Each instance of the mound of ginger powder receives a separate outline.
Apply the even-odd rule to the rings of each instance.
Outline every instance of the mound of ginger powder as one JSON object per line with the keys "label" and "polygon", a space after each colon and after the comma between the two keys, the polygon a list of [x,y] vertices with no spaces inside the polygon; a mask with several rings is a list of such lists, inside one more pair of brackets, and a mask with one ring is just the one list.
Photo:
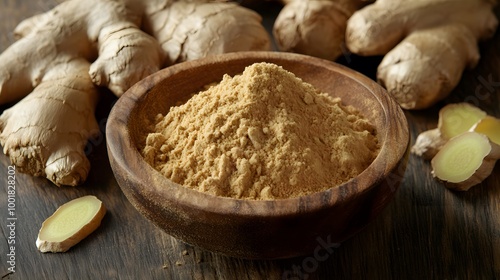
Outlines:
{"label": "mound of ginger powder", "polygon": [[352,107],[342,105],[341,100],[320,92],[315,88],[281,67],[271,63],[257,63],[245,68],[243,74],[232,77],[225,74],[221,82],[195,95],[183,105],[172,107],[166,116],[158,115],[153,130],[148,136],[142,153],[146,161],[165,176],[175,182],[189,188],[214,195],[242,199],[265,200],[291,198],[325,190],[344,183],[359,174],[374,160],[379,150],[375,128]]}

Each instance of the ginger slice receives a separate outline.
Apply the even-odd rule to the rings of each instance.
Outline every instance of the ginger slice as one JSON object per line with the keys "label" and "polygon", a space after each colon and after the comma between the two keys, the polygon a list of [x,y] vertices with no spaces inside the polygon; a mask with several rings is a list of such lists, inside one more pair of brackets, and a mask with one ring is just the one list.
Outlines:
{"label": "ginger slice", "polygon": [[411,150],[411,152],[428,160],[432,159],[441,148],[448,140],[470,130],[476,123],[487,116],[486,112],[466,102],[462,103],[449,104],[443,107],[439,112],[438,127],[421,133],[418,136]]}
{"label": "ginger slice", "polygon": [[463,103],[450,104],[442,108],[439,113],[438,127],[440,130],[444,138],[450,139],[467,131],[476,123],[480,120],[487,116],[486,112],[485,112],[471,104],[463,102]]}
{"label": "ginger slice", "polygon": [[494,167],[496,160],[500,158],[500,146],[490,141],[486,135],[474,132],[466,132],[449,140],[441,149],[431,161],[432,169],[432,175],[436,178],[445,183],[446,187],[455,190],[466,191],[471,187],[480,183],[490,175]]}
{"label": "ginger slice", "polygon": [[471,131],[477,132],[485,135],[489,137],[490,140],[496,144],[500,145],[500,119],[491,116],[487,116],[475,124],[471,129]]}
{"label": "ginger slice", "polygon": [[98,228],[106,212],[106,209],[101,201],[94,196],[89,195],[72,200],[59,207],[51,216],[44,221],[38,235],[36,242],[38,250],[42,252],[65,252],[82,240]]}

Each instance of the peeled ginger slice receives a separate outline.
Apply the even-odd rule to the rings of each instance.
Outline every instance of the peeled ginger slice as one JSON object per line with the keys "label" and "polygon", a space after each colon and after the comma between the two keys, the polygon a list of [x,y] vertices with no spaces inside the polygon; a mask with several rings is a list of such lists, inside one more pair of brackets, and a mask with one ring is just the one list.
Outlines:
{"label": "peeled ginger slice", "polygon": [[94,196],[89,195],[72,200],[64,204],[57,209],[54,214],[44,221],[40,230],[36,241],[36,245],[39,251],[44,252],[65,252],[82,240],[98,228],[106,212],[106,210],[102,202]]}
{"label": "peeled ginger slice", "polygon": [[460,190],[464,191],[481,182],[490,175],[494,167],[496,161],[500,156],[500,147],[490,141],[486,135],[474,132],[466,132],[449,140],[441,149],[431,161],[433,176],[444,182],[447,187],[451,189]]}
{"label": "peeled ginger slice", "polygon": [[500,145],[500,119],[490,116],[486,116],[486,117],[482,119],[474,125],[471,129],[471,131],[477,132],[485,135],[489,137],[491,141],[499,145]]}
{"label": "peeled ginger slice", "polygon": [[438,127],[445,138],[450,139],[463,133],[467,131],[476,123],[480,120],[487,116],[486,112],[468,103],[463,103],[449,104],[441,109],[439,113]]}

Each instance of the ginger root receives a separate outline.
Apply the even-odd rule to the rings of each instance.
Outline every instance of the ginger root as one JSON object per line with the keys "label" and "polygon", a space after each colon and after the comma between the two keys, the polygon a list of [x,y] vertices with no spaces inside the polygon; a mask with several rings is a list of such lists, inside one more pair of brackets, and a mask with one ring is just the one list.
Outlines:
{"label": "ginger root", "polygon": [[413,1],[395,0],[379,0],[354,13],[348,22],[346,32],[346,44],[349,50],[359,55],[386,55],[378,68],[377,77],[380,82],[404,109],[422,109],[430,107],[447,96],[458,83],[465,68],[471,68],[476,65],[480,57],[478,46],[478,41],[490,38],[495,32],[498,22],[493,12],[496,1],[488,0],[417,0]]}
{"label": "ginger root", "polygon": [[322,58],[333,60],[339,57],[342,53],[348,51],[344,47],[344,36],[347,25],[347,21],[354,12],[371,1],[362,0],[281,0],[285,5],[276,19],[273,29],[273,33],[279,50],[301,53]]}
{"label": "ginger root", "polygon": [[48,218],[44,221],[40,230],[36,241],[36,245],[39,251],[44,252],[65,252],[85,238],[98,228],[106,212],[106,209],[101,201],[94,196],[89,195],[72,200],[62,205]]}
{"label": "ginger root", "polygon": [[51,68],[44,76],[33,92],[9,109],[5,110],[0,117],[0,140],[5,154],[9,155],[12,164],[16,165],[19,171],[29,173],[36,176],[45,176],[57,185],[76,185],[80,183],[87,177],[91,165],[83,152],[88,138],[95,136],[99,133],[99,128],[94,116],[94,110],[98,100],[98,92],[87,73],[90,64],[86,60],[75,58]]}
{"label": "ginger root", "polygon": [[89,0],[64,2],[49,12],[23,21],[14,32],[21,38],[0,55],[0,63],[2,67],[0,74],[0,102],[8,102],[27,96],[0,116],[0,142],[4,152],[21,171],[37,176],[45,176],[57,185],[78,185],[86,179],[90,168],[84,149],[88,138],[99,133],[94,113],[98,97],[97,89],[94,84],[106,85],[118,95],[122,94],[128,87],[140,79],[160,69],[162,52],[153,38],[139,29],[140,18],[132,16],[123,3],[116,1]]}
{"label": "ginger root", "polygon": [[[240,51],[263,50],[271,50],[270,36],[261,23],[262,18],[256,12],[242,7],[234,3],[217,3],[209,0],[187,1],[156,0],[152,1],[140,1],[144,4],[145,15],[143,25],[145,31],[157,39],[165,54],[167,65],[179,62],[201,58],[209,55]],[[156,2],[167,2],[159,6]]]}
{"label": "ginger root", "polygon": [[270,50],[270,40],[256,13],[233,3],[213,3],[208,0],[199,1],[149,0],[91,0],[85,1],[71,0],[62,3],[46,13],[27,19],[20,23],[14,32],[18,40],[0,55],[0,105],[22,99],[18,104],[3,112],[0,118],[0,145],[20,171],[37,176],[45,176],[57,185],[78,185],[85,181],[91,165],[83,151],[88,139],[100,133],[94,115],[98,97],[98,86],[106,87],[119,96],[139,80],[173,63],[225,52],[249,50]]}
{"label": "ginger root", "polygon": [[491,174],[497,160],[500,159],[500,146],[490,141],[486,135],[474,132],[466,132],[453,138],[446,143],[431,161],[432,169],[432,175],[444,183],[446,187],[454,190],[465,191],[469,190],[473,186],[479,184]]}

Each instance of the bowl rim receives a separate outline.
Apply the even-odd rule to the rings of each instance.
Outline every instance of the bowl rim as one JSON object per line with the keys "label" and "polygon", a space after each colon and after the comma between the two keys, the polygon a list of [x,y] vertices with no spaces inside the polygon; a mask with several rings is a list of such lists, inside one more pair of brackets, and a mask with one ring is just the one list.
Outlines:
{"label": "bowl rim", "polygon": [[[256,217],[293,216],[299,211],[313,212],[333,207],[338,201],[352,200],[381,183],[398,164],[407,151],[409,143],[409,129],[406,117],[399,106],[379,84],[359,72],[332,61],[300,54],[262,51],[249,51],[210,56],[196,60],[176,64],[163,69],[145,78],[133,86],[120,97],[114,105],[109,115],[106,127],[107,146],[112,169],[116,176],[116,169],[120,169],[128,174],[126,180],[135,186],[140,185],[144,186],[151,182],[150,188],[140,188],[134,187],[134,193],[143,197],[151,203],[160,203],[160,200],[152,201],[150,197],[159,197],[164,205],[173,204],[188,209],[218,214]],[[397,127],[388,127],[378,154],[368,167],[355,177],[340,185],[332,187],[326,190],[297,197],[269,200],[240,199],[218,196],[194,190],[175,183],[165,177],[146,162],[140,154],[128,128],[128,120],[135,107],[150,91],[156,83],[180,72],[197,66],[223,63],[233,60],[250,58],[258,60],[300,58],[313,65],[334,70],[339,73],[347,76],[369,90],[379,104],[388,104],[391,108],[381,106],[386,123],[390,117],[396,119]],[[397,136],[399,142],[408,144],[395,147],[389,145],[390,140]],[[375,175],[369,183],[362,179],[369,175]],[[389,164],[380,164],[389,156]],[[359,190],[351,193],[354,184]],[[211,207],[204,207],[209,200]],[[123,184],[119,184],[121,189],[126,188]],[[124,153],[123,150],[128,150],[132,153]],[[373,90],[382,93],[376,95]],[[130,169],[134,164],[138,168]],[[389,116],[389,112],[396,115]],[[397,188],[390,190],[395,192]]]}

